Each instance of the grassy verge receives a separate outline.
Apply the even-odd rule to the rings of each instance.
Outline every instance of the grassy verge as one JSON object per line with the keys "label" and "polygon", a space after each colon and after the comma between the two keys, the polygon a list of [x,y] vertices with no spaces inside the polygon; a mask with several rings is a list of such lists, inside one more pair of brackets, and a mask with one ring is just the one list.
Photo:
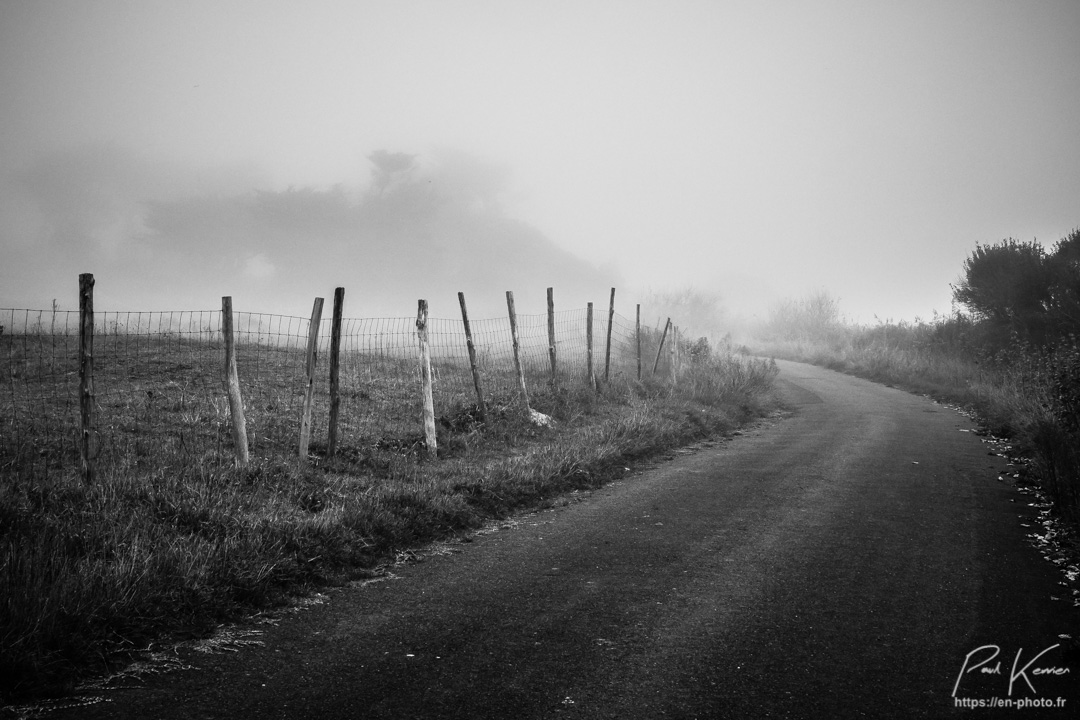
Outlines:
{"label": "grassy verge", "polygon": [[212,462],[159,463],[152,475],[119,469],[89,488],[65,476],[0,486],[0,691],[6,699],[61,691],[88,673],[101,671],[154,639],[208,635],[219,622],[278,600],[290,591],[368,575],[397,550],[478,527],[488,519],[549,502],[566,490],[595,487],[622,472],[626,463],[684,443],[728,431],[768,412],[775,404],[770,389],[776,366],[717,353],[686,366],[674,388],[667,383],[615,381],[599,394],[587,389],[549,390],[533,397],[533,407],[557,420],[554,429],[531,426],[520,407],[495,403],[487,427],[480,426],[466,405],[440,418],[440,460],[422,463],[412,448],[347,447],[336,459],[301,468],[285,460],[258,462],[241,474]]}

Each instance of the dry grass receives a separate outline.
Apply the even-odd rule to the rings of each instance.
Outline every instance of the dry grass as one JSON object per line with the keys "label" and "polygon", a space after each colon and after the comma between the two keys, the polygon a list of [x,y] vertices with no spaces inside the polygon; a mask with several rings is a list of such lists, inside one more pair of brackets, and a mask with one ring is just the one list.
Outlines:
{"label": "dry grass", "polygon": [[276,378],[296,371],[291,358],[268,353],[260,357],[261,388],[250,388],[258,458],[243,472],[229,466],[224,408],[199,399],[204,388],[220,396],[216,364],[199,365],[191,348],[172,353],[171,386],[146,370],[165,355],[152,353],[124,371],[102,367],[112,433],[97,484],[84,487],[68,462],[40,471],[51,452],[71,452],[20,421],[19,388],[34,387],[33,362],[8,363],[10,416],[19,424],[17,436],[4,446],[6,469],[0,489],[0,674],[6,697],[61,690],[88,672],[104,670],[158,637],[203,637],[219,622],[303,588],[368,576],[398,550],[478,527],[488,519],[547,502],[568,490],[598,486],[636,458],[733,428],[770,410],[773,365],[722,354],[687,365],[675,387],[662,378],[637,383],[620,370],[599,395],[579,381],[555,389],[542,383],[531,387],[533,407],[557,419],[555,429],[533,427],[515,397],[493,382],[488,425],[479,425],[467,389],[441,396],[439,460],[423,461],[417,451],[412,391],[406,397],[401,375],[373,373],[349,389],[383,415],[373,422],[350,429],[340,455],[327,461],[317,443],[307,465],[290,456],[292,429],[274,415],[293,412],[294,384]]}

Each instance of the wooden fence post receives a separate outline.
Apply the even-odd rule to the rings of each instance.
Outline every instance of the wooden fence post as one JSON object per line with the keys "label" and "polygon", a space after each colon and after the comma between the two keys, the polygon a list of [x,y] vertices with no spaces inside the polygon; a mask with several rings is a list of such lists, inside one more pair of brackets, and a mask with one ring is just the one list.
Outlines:
{"label": "wooden fence post", "polygon": [[478,367],[477,358],[467,311],[465,298],[463,292],[458,292],[459,304],[460,304],[464,328],[471,371],[476,391],[481,422],[487,425],[487,410],[482,388],[480,373]]}
{"label": "wooden fence post", "polygon": [[670,318],[668,318],[663,331],[658,349],[657,350],[656,358],[654,363],[653,374],[657,372],[659,361],[664,344],[671,322]]}
{"label": "wooden fence post", "polygon": [[527,410],[530,408],[524,373],[520,358],[520,349],[517,331],[516,316],[513,293],[512,291],[506,291],[507,302],[510,324],[515,368],[523,401]]}
{"label": "wooden fence post", "polygon": [[310,447],[311,419],[317,358],[317,345],[324,299],[317,296],[314,301],[313,309],[309,325],[309,333],[306,356],[305,380],[298,454],[301,461],[306,461]]}
{"label": "wooden fence post", "polygon": [[93,409],[95,400],[93,370],[94,313],[93,306],[93,290],[95,282],[93,274],[85,273],[79,275],[80,331],[79,359],[80,401],[80,440],[79,444],[81,473],[84,484],[89,485],[94,482],[94,466],[95,454]]}
{"label": "wooden fence post", "polygon": [[547,290],[547,319],[549,346],[549,352],[551,368],[551,382],[553,388],[557,388],[558,383],[557,370],[555,328],[554,313],[553,288],[549,287]]}
{"label": "wooden fence post", "polygon": [[636,348],[637,380],[641,381],[641,308],[640,303],[636,305],[636,321],[635,326]]}
{"label": "wooden fence post", "polygon": [[236,466],[242,470],[249,464],[249,453],[244,412],[238,377],[234,344],[232,296],[224,296],[222,300],[222,330],[225,347],[225,384],[230,408],[231,430],[233,440]]}
{"label": "wooden fence post", "polygon": [[671,379],[673,383],[676,381],[677,366],[678,327],[673,325],[671,329],[672,331],[672,338],[669,350],[669,355]]}
{"label": "wooden fence post", "polygon": [[427,300],[421,298],[418,302],[418,312],[416,324],[420,353],[420,364],[422,383],[423,417],[425,438],[426,456],[430,459],[437,458],[437,445],[435,419],[433,401],[432,375],[427,331],[428,309]]}
{"label": "wooden fence post", "polygon": [[343,286],[335,289],[331,331],[329,381],[330,403],[328,429],[328,439],[327,458],[335,457],[338,441],[338,428],[340,405],[340,385],[339,381],[341,332],[343,310],[344,290]]}
{"label": "wooden fence post", "polygon": [[615,295],[616,289],[611,287],[610,296],[606,344],[605,359],[605,383],[609,381],[612,330],[614,311]]}
{"label": "wooden fence post", "polygon": [[586,329],[587,361],[587,375],[586,380],[590,388],[596,389],[597,385],[595,379],[593,365],[593,320],[594,316],[593,303],[588,301],[587,306],[587,325]]}

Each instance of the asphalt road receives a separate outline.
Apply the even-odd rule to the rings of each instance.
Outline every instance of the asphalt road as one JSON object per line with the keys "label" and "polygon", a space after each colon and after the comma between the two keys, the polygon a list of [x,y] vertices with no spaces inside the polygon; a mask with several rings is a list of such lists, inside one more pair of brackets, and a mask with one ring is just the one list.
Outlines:
{"label": "asphalt road", "polygon": [[[144,678],[137,689],[108,691],[97,705],[55,712],[51,717],[196,718],[797,718],[1075,717],[1080,704],[1080,658],[1067,656],[1058,635],[1076,633],[1076,613],[1062,595],[1055,569],[1026,542],[1035,511],[1010,482],[999,480],[1006,461],[992,454],[967,417],[927,399],[810,366],[782,362],[781,384],[794,412],[762,422],[739,436],[666,459],[565,507],[518,518],[504,528],[438,547],[422,561],[397,567],[393,578],[327,593],[328,601],[266,627],[260,645],[218,655],[185,654],[195,669]],[[958,706],[965,701],[991,703],[994,698],[1066,705],[1049,709],[973,711]]]}

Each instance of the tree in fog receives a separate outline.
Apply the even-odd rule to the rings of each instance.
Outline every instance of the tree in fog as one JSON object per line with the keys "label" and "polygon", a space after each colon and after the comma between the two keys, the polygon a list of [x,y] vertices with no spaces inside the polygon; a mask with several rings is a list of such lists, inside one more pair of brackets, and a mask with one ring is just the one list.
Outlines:
{"label": "tree in fog", "polygon": [[1050,311],[1054,323],[1068,332],[1080,332],[1080,229],[1076,229],[1057,243],[1051,256],[1051,266],[1053,289]]}
{"label": "tree in fog", "polygon": [[1041,336],[1043,322],[1051,297],[1051,273],[1044,248],[1036,242],[1021,242],[1011,238],[993,245],[979,245],[963,265],[963,275],[953,290],[955,300],[969,309],[972,313],[996,326],[1026,337]]}
{"label": "tree in fog", "polygon": [[384,194],[388,188],[396,183],[406,181],[416,167],[416,155],[399,152],[390,152],[386,150],[378,150],[366,156],[373,166],[372,188],[375,194],[380,196]]}
{"label": "tree in fog", "polygon": [[1080,329],[1080,231],[1075,231],[1056,244],[1051,253],[1036,241],[1024,242],[1009,238],[993,245],[980,245],[964,263],[962,276],[953,289],[953,298],[999,334],[998,342],[1005,342],[1009,336],[1040,344]]}
{"label": "tree in fog", "polygon": [[777,303],[770,309],[766,332],[776,337],[789,340],[802,340],[825,341],[837,335],[842,327],[839,300],[824,291],[818,291],[801,298],[788,298]]}
{"label": "tree in fog", "polygon": [[668,316],[680,324],[684,332],[696,335],[709,335],[718,337],[724,334],[725,311],[722,304],[722,297],[717,293],[700,290],[692,286],[687,286],[680,289],[659,291],[650,289],[642,300],[642,309],[646,320],[651,323],[654,317],[661,326]]}
{"label": "tree in fog", "polygon": [[[415,297],[426,296],[434,302],[455,298],[457,291],[479,290],[557,286],[565,299],[573,288],[608,287],[609,279],[547,238],[539,229],[512,217],[505,208],[512,187],[510,171],[503,166],[454,150],[440,149],[419,161],[416,155],[381,150],[370,154],[372,181],[359,203],[359,222],[353,243],[369,257],[380,257],[378,274],[365,280],[370,290],[386,297],[399,294]],[[499,308],[504,299],[500,292],[490,292],[491,306]],[[474,307],[483,308],[480,297]]]}

